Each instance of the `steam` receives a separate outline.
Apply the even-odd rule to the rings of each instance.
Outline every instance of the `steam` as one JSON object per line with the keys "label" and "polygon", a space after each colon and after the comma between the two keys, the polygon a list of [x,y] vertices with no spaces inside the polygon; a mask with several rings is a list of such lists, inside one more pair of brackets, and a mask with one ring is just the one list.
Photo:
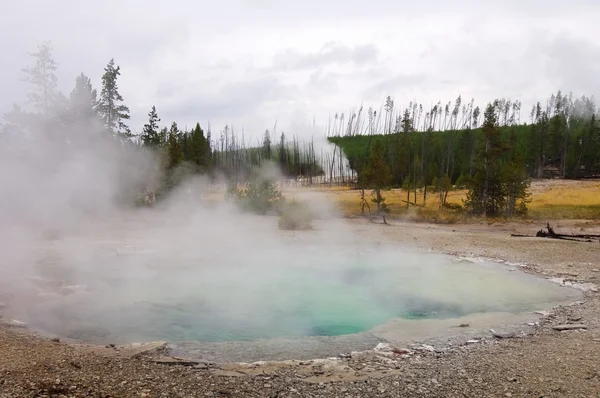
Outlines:
{"label": "steam", "polygon": [[[160,165],[156,155],[142,148],[105,136],[105,132],[90,126],[68,129],[42,124],[42,128],[32,129],[26,134],[5,136],[0,151],[0,220],[3,226],[0,232],[0,301],[8,301],[13,314],[26,320],[29,324],[59,329],[94,309],[117,310],[118,305],[174,299],[194,295],[235,318],[235,307],[255,300],[257,281],[269,281],[269,276],[288,254],[289,236],[278,234],[276,218],[251,216],[243,213],[233,204],[219,199],[206,200],[212,183],[203,177],[190,178],[154,209],[134,208],[132,204],[136,194],[145,188],[155,186],[160,177]],[[242,278],[248,282],[247,291],[238,291],[227,305],[211,299],[215,297],[211,286],[217,286],[227,278]],[[332,217],[334,210],[315,196],[310,203],[320,217]],[[332,231],[319,231],[315,233],[323,244],[341,237],[342,227]],[[277,180],[284,179],[275,166],[268,165],[257,171],[262,177]],[[160,275],[177,275],[189,268],[191,277],[175,280]],[[246,264],[248,258],[254,258],[255,264]],[[54,309],[47,313],[39,308]]]}
{"label": "steam", "polygon": [[[322,196],[308,191],[292,191],[288,196],[306,201],[322,220],[312,232],[279,232],[276,217],[248,215],[231,203],[210,192],[211,183],[203,177],[190,178],[154,209],[131,207],[131,200],[141,188],[154,186],[161,176],[158,160],[151,152],[87,130],[44,128],[31,135],[6,138],[0,158],[0,218],[3,227],[0,231],[0,300],[8,302],[8,315],[28,322],[31,327],[46,332],[101,343],[157,339],[246,339],[286,335],[308,335],[365,331],[405,312],[441,311],[454,316],[472,312],[542,302],[560,298],[565,293],[540,285],[528,290],[519,285],[508,291],[497,275],[488,273],[485,286],[480,280],[454,279],[463,290],[447,286],[452,269],[447,267],[447,259],[361,241]],[[275,167],[268,166],[256,172],[269,179],[283,179]]]}

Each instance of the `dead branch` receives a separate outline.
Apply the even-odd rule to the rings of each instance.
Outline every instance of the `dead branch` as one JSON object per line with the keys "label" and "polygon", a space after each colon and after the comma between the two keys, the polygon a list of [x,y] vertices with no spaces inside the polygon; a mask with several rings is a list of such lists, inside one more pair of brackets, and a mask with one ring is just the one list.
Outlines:
{"label": "dead branch", "polygon": [[562,240],[582,242],[591,243],[595,240],[600,240],[600,235],[590,234],[562,234],[556,233],[548,222],[545,229],[541,229],[534,235],[511,234],[511,237],[531,237],[546,238]]}

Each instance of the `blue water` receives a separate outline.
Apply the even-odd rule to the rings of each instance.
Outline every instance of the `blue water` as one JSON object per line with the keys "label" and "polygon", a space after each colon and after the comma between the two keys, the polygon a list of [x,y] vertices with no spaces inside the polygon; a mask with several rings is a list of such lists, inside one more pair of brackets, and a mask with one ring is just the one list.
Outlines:
{"label": "blue water", "polygon": [[497,264],[456,262],[449,256],[404,251],[394,248],[384,248],[355,250],[317,247],[291,247],[284,253],[266,250],[249,253],[242,258],[235,252],[222,254],[217,263],[207,264],[206,257],[170,263],[168,258],[158,259],[149,254],[115,257],[103,264],[103,272],[87,279],[87,288],[68,295],[49,299],[28,310],[28,319],[33,326],[61,336],[102,343],[109,342],[123,343],[152,340],[185,341],[229,341],[266,339],[276,337],[330,336],[364,332],[395,318],[415,319],[455,317],[477,312],[496,311],[517,312],[536,309],[543,304],[564,299],[567,291],[546,281],[517,272],[509,272],[508,268]]}

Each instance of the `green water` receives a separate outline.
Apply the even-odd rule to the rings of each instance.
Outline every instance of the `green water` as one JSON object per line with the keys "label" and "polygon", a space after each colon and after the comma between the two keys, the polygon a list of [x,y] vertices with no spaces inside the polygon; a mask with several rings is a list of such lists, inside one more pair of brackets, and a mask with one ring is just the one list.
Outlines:
{"label": "green water", "polygon": [[[342,248],[338,250],[302,247],[289,249],[284,257],[277,253],[250,253],[241,260],[233,253],[222,257],[219,264],[204,265],[191,259],[189,264],[170,264],[156,267],[156,258],[148,257],[148,262],[140,261],[140,257],[124,257],[105,267],[102,278],[97,278],[83,291],[41,303],[29,313],[34,326],[63,336],[101,342],[128,342],[150,340],[189,341],[228,341],[266,339],[278,337],[329,336],[350,334],[366,331],[395,318],[415,319],[455,317],[477,312],[494,311],[518,312],[537,309],[547,303],[565,299],[566,290],[546,281],[516,272],[509,272],[507,267],[494,264],[457,263],[445,255],[407,252],[392,248],[380,248],[359,253]],[[150,269],[145,263],[154,264]]]}

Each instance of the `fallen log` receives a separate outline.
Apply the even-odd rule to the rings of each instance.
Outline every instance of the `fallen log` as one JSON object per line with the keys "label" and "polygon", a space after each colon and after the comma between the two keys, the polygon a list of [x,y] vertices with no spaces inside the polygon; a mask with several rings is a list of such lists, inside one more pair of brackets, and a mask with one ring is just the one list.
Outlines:
{"label": "fallen log", "polygon": [[546,230],[541,229],[534,235],[512,234],[511,233],[511,237],[537,237],[554,239],[572,241],[591,243],[596,239],[600,241],[600,235],[590,234],[562,234],[556,233],[549,223],[547,223]]}

